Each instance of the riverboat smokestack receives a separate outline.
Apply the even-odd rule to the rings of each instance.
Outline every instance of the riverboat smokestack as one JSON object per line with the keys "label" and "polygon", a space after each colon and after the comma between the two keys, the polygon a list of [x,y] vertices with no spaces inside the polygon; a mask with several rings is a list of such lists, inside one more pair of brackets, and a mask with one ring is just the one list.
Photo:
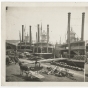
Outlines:
{"label": "riverboat smokestack", "polygon": [[48,52],[48,48],[49,36],[49,25],[47,25],[47,54]]}
{"label": "riverboat smokestack", "polygon": [[39,27],[39,23],[38,25],[38,42],[40,42],[40,34]]}
{"label": "riverboat smokestack", "polygon": [[30,40],[30,46],[32,42],[32,37],[31,30],[31,26],[29,26],[29,35],[30,33],[29,37],[30,35],[29,40],[30,38],[29,42]]}
{"label": "riverboat smokestack", "polygon": [[36,44],[37,42],[37,31],[36,33]]}
{"label": "riverboat smokestack", "polygon": [[81,35],[81,39],[83,42],[84,38],[84,25],[85,13],[83,11],[82,16],[82,24]]}
{"label": "riverboat smokestack", "polygon": [[68,13],[68,48],[69,60],[70,58],[70,19],[71,13]]}
{"label": "riverboat smokestack", "polygon": [[24,25],[22,25],[22,43],[24,40]]}
{"label": "riverboat smokestack", "polygon": [[49,42],[49,25],[47,25],[47,42]]}

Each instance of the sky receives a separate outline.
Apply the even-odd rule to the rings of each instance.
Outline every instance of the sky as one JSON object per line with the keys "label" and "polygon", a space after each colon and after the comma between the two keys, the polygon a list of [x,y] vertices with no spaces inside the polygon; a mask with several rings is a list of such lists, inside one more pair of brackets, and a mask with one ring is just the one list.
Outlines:
{"label": "sky", "polygon": [[76,31],[76,37],[77,37],[81,38],[82,16],[82,12],[85,12],[85,16],[84,33],[84,40],[88,40],[88,7],[59,7],[56,6],[52,7],[8,7],[8,10],[6,10],[6,39],[9,40],[19,40],[19,31],[22,32],[22,25],[25,25],[26,29],[26,33],[29,33],[29,27],[31,24],[32,28],[32,36],[33,40],[36,40],[36,37],[37,25],[40,24],[40,27],[42,22],[42,30],[48,31],[47,30],[47,24],[49,24],[49,32],[50,42],[54,43],[58,42],[59,44],[60,38],[61,36],[61,43],[64,43],[65,41],[65,37],[67,32],[68,20],[68,12],[72,13],[71,14],[71,28],[72,28],[75,33]]}

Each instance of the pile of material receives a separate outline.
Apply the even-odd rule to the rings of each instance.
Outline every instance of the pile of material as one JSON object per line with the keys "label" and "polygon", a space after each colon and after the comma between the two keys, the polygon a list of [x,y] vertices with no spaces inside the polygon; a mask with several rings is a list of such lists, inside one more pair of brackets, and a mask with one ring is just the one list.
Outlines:
{"label": "pile of material", "polygon": [[67,63],[61,62],[51,62],[51,64],[55,65],[66,68],[75,70],[79,71],[83,71],[85,69],[75,66],[67,65]]}
{"label": "pile of material", "polygon": [[75,55],[74,58],[76,60],[85,60],[86,56],[87,55]]}
{"label": "pile of material", "polygon": [[54,75],[60,77],[66,77],[74,79],[74,77],[72,73],[70,73],[68,69],[64,68],[62,68],[62,69],[57,66],[53,67],[55,68],[50,67],[46,67],[45,71],[42,72],[45,73],[48,75]]}
{"label": "pile of material", "polygon": [[15,63],[15,64],[19,62],[19,58],[15,56],[7,55],[6,56],[6,65],[11,65],[9,64]]}

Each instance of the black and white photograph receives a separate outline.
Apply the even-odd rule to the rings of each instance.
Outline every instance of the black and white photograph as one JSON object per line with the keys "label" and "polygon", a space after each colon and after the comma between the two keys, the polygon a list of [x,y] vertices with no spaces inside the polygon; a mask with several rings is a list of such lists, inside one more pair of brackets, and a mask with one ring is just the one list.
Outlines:
{"label": "black and white photograph", "polygon": [[5,81],[8,82],[83,82],[88,81],[88,30],[88,7],[84,5],[82,7],[80,4],[74,3],[68,3],[67,7],[62,4],[56,3],[32,3],[28,5],[28,4],[24,6],[24,1],[23,4],[18,6],[10,5],[6,5],[5,10],[6,27],[5,32]]}

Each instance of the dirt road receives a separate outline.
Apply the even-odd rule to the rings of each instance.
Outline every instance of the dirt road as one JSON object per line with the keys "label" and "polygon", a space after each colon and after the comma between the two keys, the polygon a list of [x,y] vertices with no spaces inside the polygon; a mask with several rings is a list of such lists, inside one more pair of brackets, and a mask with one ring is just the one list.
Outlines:
{"label": "dirt road", "polygon": [[85,66],[85,81],[88,82],[88,63],[86,63]]}
{"label": "dirt road", "polygon": [[[33,81],[38,82],[42,81],[40,82],[77,82],[75,81],[80,82],[84,81],[83,78],[82,78],[78,76],[75,76],[73,77],[77,79],[75,80],[73,80],[69,78],[65,77],[58,77],[53,75],[49,75],[41,73],[39,73],[45,77],[46,78],[40,79],[34,77],[31,79],[30,77],[26,77],[26,75],[25,73],[22,77],[20,74],[20,69],[18,64],[14,65],[16,64],[12,64],[6,67],[6,81],[9,82],[10,81],[11,82],[15,82],[13,81],[18,82],[26,81],[30,82]],[[30,63],[29,65],[31,65]]]}

